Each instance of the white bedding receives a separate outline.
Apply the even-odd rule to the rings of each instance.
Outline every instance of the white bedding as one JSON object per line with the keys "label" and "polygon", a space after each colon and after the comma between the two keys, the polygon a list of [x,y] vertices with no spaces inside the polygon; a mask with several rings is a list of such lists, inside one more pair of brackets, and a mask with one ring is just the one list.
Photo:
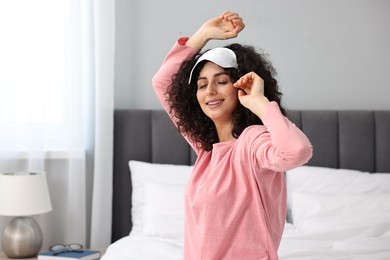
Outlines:
{"label": "white bedding", "polygon": [[[304,232],[295,227],[291,224],[286,224],[282,240],[278,253],[281,260],[332,260],[336,259],[341,260],[386,260],[390,259],[390,220],[387,215],[380,219],[366,219],[367,222],[359,223],[362,225],[347,225],[343,228],[338,228],[313,232]],[[326,226],[330,222],[326,220]],[[367,225],[370,222],[376,224]],[[338,223],[333,223],[337,226]]]}
{"label": "white bedding", "polygon": [[278,253],[281,260],[326,260],[330,259],[345,260],[390,260],[390,174],[372,174],[360,172],[355,170],[337,169],[303,166],[287,172],[288,206],[290,217],[293,224],[286,224]]}
{"label": "white bedding", "polygon": [[130,235],[123,238],[117,241],[108,247],[105,253],[100,260],[183,260],[183,241],[164,240],[156,238],[152,238],[147,236],[130,234]]}
{"label": "white bedding", "polygon": [[[350,170],[338,170],[326,168],[304,166],[287,172],[288,206],[289,218],[294,224],[286,223],[278,253],[281,260],[390,260],[390,174],[371,174]],[[191,172],[191,167],[183,166],[148,164],[134,161],[130,163],[133,185],[132,211],[133,229],[129,236],[123,238],[109,246],[101,260],[183,260],[183,229],[182,225],[184,216],[181,198],[185,184]]]}
{"label": "white bedding", "polygon": [[[291,223],[286,223],[282,241],[279,248],[279,256],[280,260],[380,260],[390,260],[390,219],[387,215],[380,219],[368,219],[360,225],[352,224],[343,228],[336,228],[332,230],[313,232],[304,232],[295,227]],[[102,260],[183,260],[183,245],[182,241],[166,240],[149,237],[141,235],[130,235],[109,246]],[[368,226],[367,223],[375,223]],[[329,221],[325,224],[328,225]]]}

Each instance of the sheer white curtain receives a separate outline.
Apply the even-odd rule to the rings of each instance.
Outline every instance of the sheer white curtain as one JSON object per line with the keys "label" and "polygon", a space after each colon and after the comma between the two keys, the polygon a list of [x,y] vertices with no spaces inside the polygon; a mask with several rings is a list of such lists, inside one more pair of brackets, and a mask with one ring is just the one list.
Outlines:
{"label": "sheer white curtain", "polygon": [[95,127],[94,172],[91,235],[91,248],[105,248],[110,244],[111,236],[111,223],[112,217],[111,213],[112,203],[112,194],[113,144],[113,118],[114,96],[114,84],[115,30],[115,1],[98,0],[94,2],[95,30],[95,66],[96,74],[95,78],[96,82],[96,102],[95,111],[96,117]]}
{"label": "sheer white curtain", "polygon": [[[114,77],[114,24],[115,6],[114,1],[94,0],[5,0],[0,2],[0,30],[1,34],[0,57],[0,172],[42,170],[46,171],[54,211],[42,215],[34,216],[41,226],[44,236],[43,250],[52,244],[76,242],[99,248],[107,246],[110,240],[111,217],[113,101]],[[0,216],[0,233],[10,218]]]}

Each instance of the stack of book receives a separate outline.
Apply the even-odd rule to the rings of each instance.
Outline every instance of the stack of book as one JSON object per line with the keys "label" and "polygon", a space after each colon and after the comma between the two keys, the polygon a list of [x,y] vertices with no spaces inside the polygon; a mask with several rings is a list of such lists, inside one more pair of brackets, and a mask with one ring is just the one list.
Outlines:
{"label": "stack of book", "polygon": [[83,250],[81,251],[67,251],[59,253],[51,252],[53,251],[42,252],[38,254],[38,260],[62,260],[60,259],[67,260],[77,260],[75,259],[82,260],[95,260],[100,259],[101,255],[100,251],[88,250]]}

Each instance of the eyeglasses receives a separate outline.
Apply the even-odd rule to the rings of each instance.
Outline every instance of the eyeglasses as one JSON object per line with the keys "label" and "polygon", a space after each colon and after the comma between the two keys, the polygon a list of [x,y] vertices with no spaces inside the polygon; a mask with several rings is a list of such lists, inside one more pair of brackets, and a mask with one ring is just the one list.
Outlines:
{"label": "eyeglasses", "polygon": [[67,252],[83,252],[83,247],[81,244],[75,243],[71,243],[73,244],[59,244],[53,245],[48,249],[55,254],[52,255],[58,255]]}

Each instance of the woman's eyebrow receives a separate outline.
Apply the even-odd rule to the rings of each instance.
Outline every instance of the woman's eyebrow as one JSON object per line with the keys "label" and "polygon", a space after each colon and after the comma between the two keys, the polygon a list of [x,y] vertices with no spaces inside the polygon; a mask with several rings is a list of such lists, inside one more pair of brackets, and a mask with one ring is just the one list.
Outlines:
{"label": "woman's eyebrow", "polygon": [[[220,72],[213,75],[214,78],[222,75],[229,75],[225,72]],[[197,81],[207,79],[206,77],[198,77]]]}

